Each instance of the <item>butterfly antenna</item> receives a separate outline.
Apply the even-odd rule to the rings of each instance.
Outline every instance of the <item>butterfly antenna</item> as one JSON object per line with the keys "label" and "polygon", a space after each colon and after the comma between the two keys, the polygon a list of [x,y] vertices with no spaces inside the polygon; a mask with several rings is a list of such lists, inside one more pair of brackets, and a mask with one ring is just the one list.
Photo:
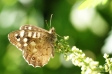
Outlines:
{"label": "butterfly antenna", "polygon": [[48,28],[50,28],[46,19],[45,22]]}
{"label": "butterfly antenna", "polygon": [[51,14],[50,21],[50,29],[51,27],[51,23],[53,14]]}

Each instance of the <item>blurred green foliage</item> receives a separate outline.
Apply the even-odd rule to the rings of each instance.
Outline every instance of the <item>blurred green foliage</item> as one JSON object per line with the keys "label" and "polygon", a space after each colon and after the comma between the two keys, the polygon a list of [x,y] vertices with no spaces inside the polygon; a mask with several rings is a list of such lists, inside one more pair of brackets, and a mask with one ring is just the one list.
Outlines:
{"label": "blurred green foliage", "polygon": [[[64,74],[80,74],[80,68],[73,66],[74,65],[68,66],[69,67],[63,65],[63,61],[60,61],[60,55],[59,53],[55,53],[55,55],[53,59],[51,59],[49,63],[45,66],[41,68],[34,68],[26,63],[23,58],[22,55],[21,51],[20,51],[14,46],[10,44],[7,37],[8,33],[9,33],[12,31],[19,29],[20,26],[26,24],[31,24],[36,25],[43,28],[48,28],[44,21],[47,20],[49,24],[50,15],[53,14],[52,25],[56,30],[56,33],[62,36],[67,36],[67,34],[70,38],[68,42],[69,42],[70,46],[72,46],[74,45],[83,50],[87,55],[87,56],[91,57],[96,60],[100,62],[100,64],[104,64],[104,60],[101,51],[101,49],[107,36],[108,36],[108,32],[111,30],[112,20],[112,0],[103,0],[103,4],[102,5],[102,1],[93,3],[95,5],[90,5],[92,1],[88,2],[89,0],[85,1],[87,0],[0,0],[0,74],[59,74],[57,73]],[[86,30],[82,31],[77,30],[76,27],[73,26],[73,23],[71,23],[70,17],[73,6],[79,4],[80,9],[93,8],[97,11],[96,12],[101,16],[99,17],[104,19],[102,20],[108,24],[105,25],[109,27],[106,30],[104,35],[100,36],[99,36],[95,34],[88,28]],[[91,23],[89,24],[95,25],[94,21],[93,23]],[[96,17],[98,16],[94,16],[94,19],[98,18]],[[101,27],[97,27],[96,30],[97,30]],[[96,20],[98,21],[101,23],[103,23],[99,21],[100,20]],[[79,21],[77,22],[81,22],[83,21]]]}

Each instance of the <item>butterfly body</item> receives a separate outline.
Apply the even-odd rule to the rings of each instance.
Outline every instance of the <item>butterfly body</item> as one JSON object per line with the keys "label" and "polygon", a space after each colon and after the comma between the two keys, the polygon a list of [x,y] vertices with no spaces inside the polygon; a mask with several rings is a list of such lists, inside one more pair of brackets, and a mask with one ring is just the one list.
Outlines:
{"label": "butterfly body", "polygon": [[54,54],[53,51],[54,53],[54,44],[56,40],[56,37],[54,28],[52,28],[48,31],[44,29],[34,26],[28,25],[23,25],[25,26],[21,26],[20,28],[21,29],[10,33],[8,36],[10,42],[14,45],[21,50],[24,58],[28,63],[29,64],[35,67],[41,67],[48,63],[48,62],[51,56],[52,58]]}

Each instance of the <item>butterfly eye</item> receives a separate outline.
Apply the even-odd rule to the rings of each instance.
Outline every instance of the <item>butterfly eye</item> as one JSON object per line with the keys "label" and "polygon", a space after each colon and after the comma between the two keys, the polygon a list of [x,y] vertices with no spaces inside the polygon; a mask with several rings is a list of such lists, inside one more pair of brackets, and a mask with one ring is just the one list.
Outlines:
{"label": "butterfly eye", "polygon": [[18,35],[15,37],[18,39],[21,37]]}
{"label": "butterfly eye", "polygon": [[52,34],[55,32],[55,29],[53,28],[49,30],[49,33]]}

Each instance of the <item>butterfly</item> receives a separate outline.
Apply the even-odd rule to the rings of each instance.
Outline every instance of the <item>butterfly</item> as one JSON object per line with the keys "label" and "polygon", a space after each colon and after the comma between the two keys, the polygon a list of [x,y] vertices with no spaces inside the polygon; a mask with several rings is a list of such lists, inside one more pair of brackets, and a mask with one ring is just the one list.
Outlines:
{"label": "butterfly", "polygon": [[22,51],[22,54],[24,58],[28,64],[33,66],[34,67],[41,67],[47,64],[50,58],[54,56],[54,46],[57,39],[55,31],[54,27],[53,29],[52,27],[49,31],[41,28],[39,27],[34,26],[30,25],[25,25],[21,26],[19,30],[14,31],[8,34],[8,38],[10,42],[11,43],[15,46]]}

